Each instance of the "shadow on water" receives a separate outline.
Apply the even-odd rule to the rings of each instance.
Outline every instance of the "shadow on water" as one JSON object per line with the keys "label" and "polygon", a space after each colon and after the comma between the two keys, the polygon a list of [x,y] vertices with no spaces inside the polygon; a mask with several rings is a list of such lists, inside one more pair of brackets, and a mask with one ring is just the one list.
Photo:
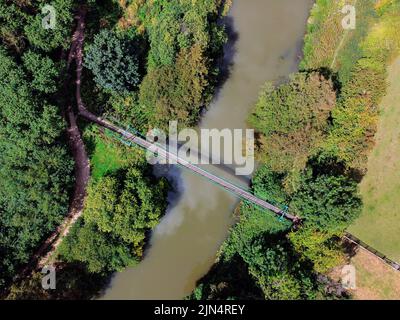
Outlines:
{"label": "shadow on water", "polygon": [[[236,43],[238,39],[238,34],[234,27],[234,20],[230,15],[221,19],[220,23],[225,25],[227,36],[228,39],[223,48],[223,55],[216,61],[216,65],[219,71],[218,77],[216,79],[216,85],[214,90],[213,101],[218,100],[218,95],[224,84],[228,80],[231,73],[231,69],[234,63],[234,59],[236,52]],[[182,176],[182,169],[176,165],[171,165],[159,164],[153,166],[153,172],[156,177],[165,177],[171,185],[167,198],[168,204],[167,209],[163,217],[168,216],[177,206],[181,200],[185,189],[184,182]],[[146,232],[146,238],[143,259],[145,258],[153,243],[150,240],[155,230],[150,230]],[[230,175],[235,176],[235,168],[222,164],[215,164],[214,167]],[[248,177],[239,177],[240,181],[246,184],[250,183]],[[206,156],[210,159],[210,163],[212,163],[212,157]],[[207,109],[207,107],[203,111],[203,117]],[[205,157],[200,152],[201,157]],[[181,147],[182,145],[177,146]]]}
{"label": "shadow on water", "polygon": [[217,65],[220,71],[217,88],[218,92],[227,80],[228,80],[231,73],[231,70],[234,64],[234,58],[237,52],[236,44],[239,38],[239,33],[236,31],[233,17],[228,16],[223,19],[223,21],[228,40],[224,46],[223,50],[223,54],[217,61]]}
{"label": "shadow on water", "polygon": [[[216,80],[212,102],[218,100],[219,94],[225,83],[229,78],[231,74],[231,70],[234,64],[234,60],[237,50],[236,45],[239,38],[239,34],[236,30],[234,24],[234,20],[232,16],[227,16],[220,20],[221,24],[225,25],[225,31],[227,35],[227,41],[223,47],[223,52],[217,60],[215,65],[218,69],[219,72]],[[207,111],[207,107],[203,111],[203,115]]]}

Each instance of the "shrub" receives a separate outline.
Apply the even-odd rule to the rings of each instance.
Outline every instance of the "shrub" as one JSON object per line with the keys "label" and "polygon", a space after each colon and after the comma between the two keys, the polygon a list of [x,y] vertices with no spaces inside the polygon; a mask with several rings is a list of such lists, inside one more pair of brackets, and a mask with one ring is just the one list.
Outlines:
{"label": "shrub", "polygon": [[303,169],[308,158],[318,146],[324,138],[329,126],[328,120],[330,113],[336,102],[336,94],[334,90],[332,81],[326,79],[317,72],[310,73],[299,73],[294,75],[289,82],[276,88],[269,84],[265,85],[249,121],[262,136],[259,140],[260,146],[261,158],[270,166],[273,171],[284,172]]}
{"label": "shrub", "polygon": [[119,91],[122,93],[126,93],[130,91],[139,83],[140,79],[138,68],[138,62],[137,51],[133,42],[129,42],[119,38],[111,31],[104,29],[94,37],[94,42],[86,50],[84,65],[93,72],[95,82],[101,87],[107,90],[114,91]]}

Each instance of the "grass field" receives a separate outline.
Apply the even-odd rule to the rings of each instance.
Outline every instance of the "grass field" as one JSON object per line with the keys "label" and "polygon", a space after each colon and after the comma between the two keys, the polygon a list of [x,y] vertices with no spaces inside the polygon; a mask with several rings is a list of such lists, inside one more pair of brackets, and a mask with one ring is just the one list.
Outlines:
{"label": "grass field", "polygon": [[360,186],[364,204],[362,215],[348,230],[362,240],[395,261],[400,261],[400,57],[389,68],[389,84],[388,93],[381,103],[381,113],[375,147],[371,154],[368,165],[368,172]]}
{"label": "grass field", "polygon": [[102,140],[100,138],[96,138],[95,149],[90,161],[92,168],[92,178],[97,179],[103,176],[108,172],[112,172],[119,169],[123,164],[124,160],[121,160],[121,152],[117,147],[110,143],[106,143]]}
{"label": "grass field", "polygon": [[360,249],[356,255],[352,258],[351,263],[356,269],[356,289],[353,293],[354,299],[369,300],[395,300],[400,299],[400,272],[395,270],[388,266],[376,257],[364,250]]}

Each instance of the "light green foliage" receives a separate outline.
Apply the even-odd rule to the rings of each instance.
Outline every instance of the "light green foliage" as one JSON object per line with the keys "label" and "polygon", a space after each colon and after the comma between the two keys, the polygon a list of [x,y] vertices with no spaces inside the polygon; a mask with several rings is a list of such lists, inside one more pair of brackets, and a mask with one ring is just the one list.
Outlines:
{"label": "light green foliage", "polygon": [[287,230],[291,225],[285,221],[278,221],[277,217],[271,213],[267,213],[261,210],[255,208],[251,205],[246,205],[242,204],[240,221],[232,228],[230,235],[222,247],[223,257],[225,260],[229,260],[237,253],[241,254],[252,247],[254,239],[258,237],[260,234],[267,233],[278,233]]}
{"label": "light green foliage", "polygon": [[333,122],[333,126],[324,147],[324,152],[336,157],[341,160],[345,161],[349,166],[361,169],[365,169],[367,163],[368,155],[374,144],[374,138],[377,126],[378,110],[378,104],[386,89],[385,74],[368,67],[358,65],[353,74],[351,79],[342,90],[341,97],[337,108],[332,112]]}
{"label": "light green foliage", "polygon": [[336,95],[331,81],[326,79],[320,74],[313,72],[309,73],[299,73],[294,75],[289,82],[276,88],[268,84],[263,89],[249,121],[262,135],[259,141],[260,147],[260,156],[274,171],[285,172],[294,169],[300,170],[304,168],[308,157],[318,148],[328,129],[328,119],[331,111],[336,102]]}
{"label": "light green foliage", "polygon": [[304,57],[300,64],[300,68],[306,70],[314,70],[325,67],[329,68],[333,59],[335,51],[341,40],[344,31],[340,24],[341,19],[340,10],[343,5],[343,1],[323,0],[317,0],[314,5],[309,18],[303,51]]}
{"label": "light green foliage", "polygon": [[142,256],[145,237],[146,232],[156,226],[166,207],[166,196],[167,184],[164,179],[158,180],[153,177],[142,167],[135,165],[128,166],[115,172],[107,174],[99,180],[93,181],[89,187],[84,214],[84,222],[71,233],[64,242],[60,250],[61,255],[68,261],[80,261],[86,263],[90,271],[105,273],[121,269],[139,262]]}
{"label": "light green foliage", "polygon": [[308,261],[312,262],[314,270],[319,273],[324,274],[345,262],[345,258],[340,246],[339,237],[334,234],[327,232],[323,232],[317,231],[311,228],[303,227],[301,229],[294,232],[289,232],[289,238],[295,250],[300,256],[302,261]]}
{"label": "light green foliage", "polygon": [[151,179],[143,175],[141,171],[135,168],[130,168],[124,173],[123,180],[119,179],[118,175],[114,176],[106,176],[88,190],[89,195],[85,209],[85,222],[90,223],[96,223],[100,231],[107,233],[113,233],[122,238],[125,242],[132,243],[135,248],[143,244],[144,236],[146,230],[154,228],[165,209],[165,204],[160,204],[159,200],[165,197],[165,190],[166,184],[164,179],[153,185],[156,179]]}
{"label": "light green foliage", "polygon": [[180,54],[174,67],[167,66],[151,71],[144,79],[140,89],[139,104],[145,106],[145,110],[151,110],[151,123],[160,128],[165,128],[170,120],[178,120],[179,124],[191,126],[195,124],[199,119],[201,108],[204,104],[204,95],[208,83],[206,79],[208,71],[199,45],[192,48],[183,50]]}
{"label": "light green foliage", "polygon": [[[107,174],[114,172],[123,167],[127,165],[130,161],[129,156],[137,154],[133,150],[130,152],[126,152],[117,142],[110,139],[103,139],[99,137],[99,136],[96,130],[92,137],[94,145],[94,150],[90,157],[91,169],[91,178],[94,180],[100,179]],[[143,156],[142,152],[138,152],[138,157]],[[86,136],[89,134],[85,134]]]}
{"label": "light green foliage", "polygon": [[[312,23],[306,39],[302,68],[314,68],[331,67],[333,72],[338,72],[341,89],[338,106],[332,111],[333,125],[326,143],[322,148],[324,153],[331,157],[336,157],[348,165],[361,171],[365,171],[369,152],[374,144],[378,114],[378,105],[386,90],[386,66],[394,56],[399,53],[400,43],[400,38],[397,31],[400,26],[398,17],[400,8],[397,1],[357,1],[357,29],[344,32],[336,32],[327,27],[331,18],[327,18],[334,13],[339,2],[319,0],[312,14]],[[333,50],[323,50],[323,46],[317,44],[323,39],[331,36],[337,38],[339,34],[342,41],[338,44],[339,38],[335,41],[328,41],[329,46],[336,49],[334,54]],[[318,58],[320,53],[326,55],[328,62],[336,56],[335,65],[328,65]]]}
{"label": "light green foliage", "polygon": [[[144,104],[139,102],[138,92],[135,91],[125,95],[114,94],[110,97],[109,102],[109,110],[107,110],[106,114],[110,114],[114,117],[118,119],[124,124],[128,124],[133,127],[137,130],[144,133],[148,131],[149,127],[150,119],[152,119],[154,110],[153,105],[151,105],[148,107]],[[144,86],[144,82],[142,82],[142,86]]]}
{"label": "light green foliage", "polygon": [[107,233],[100,232],[95,224],[86,224],[80,219],[72,228],[67,239],[63,241],[59,249],[62,259],[70,262],[77,261],[84,262],[88,268],[89,272],[106,274],[115,271],[122,271],[125,267],[134,265],[138,263],[138,259],[127,244]]}

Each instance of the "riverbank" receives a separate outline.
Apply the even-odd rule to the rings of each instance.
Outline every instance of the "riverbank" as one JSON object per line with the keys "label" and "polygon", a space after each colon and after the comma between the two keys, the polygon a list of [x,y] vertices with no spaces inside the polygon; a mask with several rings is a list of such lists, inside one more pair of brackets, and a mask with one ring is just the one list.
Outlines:
{"label": "riverbank", "polygon": [[[177,193],[171,195],[173,200],[165,216],[152,234],[151,242],[144,260],[137,266],[116,275],[110,289],[106,292],[105,299],[129,298],[134,299],[181,299],[191,293],[198,279],[207,273],[215,261],[216,254],[228,234],[229,229],[233,222],[232,213],[238,200],[215,186],[188,172],[172,172],[178,182]],[[256,0],[250,7],[246,1],[234,1],[229,17],[232,22],[237,39],[233,44],[233,59],[228,78],[200,122],[200,128],[222,128],[245,129],[248,114],[254,103],[259,89],[266,80],[281,80],[297,69],[307,18],[312,1],[306,0],[298,1],[294,4],[291,0],[280,1],[270,0]],[[291,17],[282,29],[282,16]],[[278,29],[282,31],[278,33],[273,31]]]}

